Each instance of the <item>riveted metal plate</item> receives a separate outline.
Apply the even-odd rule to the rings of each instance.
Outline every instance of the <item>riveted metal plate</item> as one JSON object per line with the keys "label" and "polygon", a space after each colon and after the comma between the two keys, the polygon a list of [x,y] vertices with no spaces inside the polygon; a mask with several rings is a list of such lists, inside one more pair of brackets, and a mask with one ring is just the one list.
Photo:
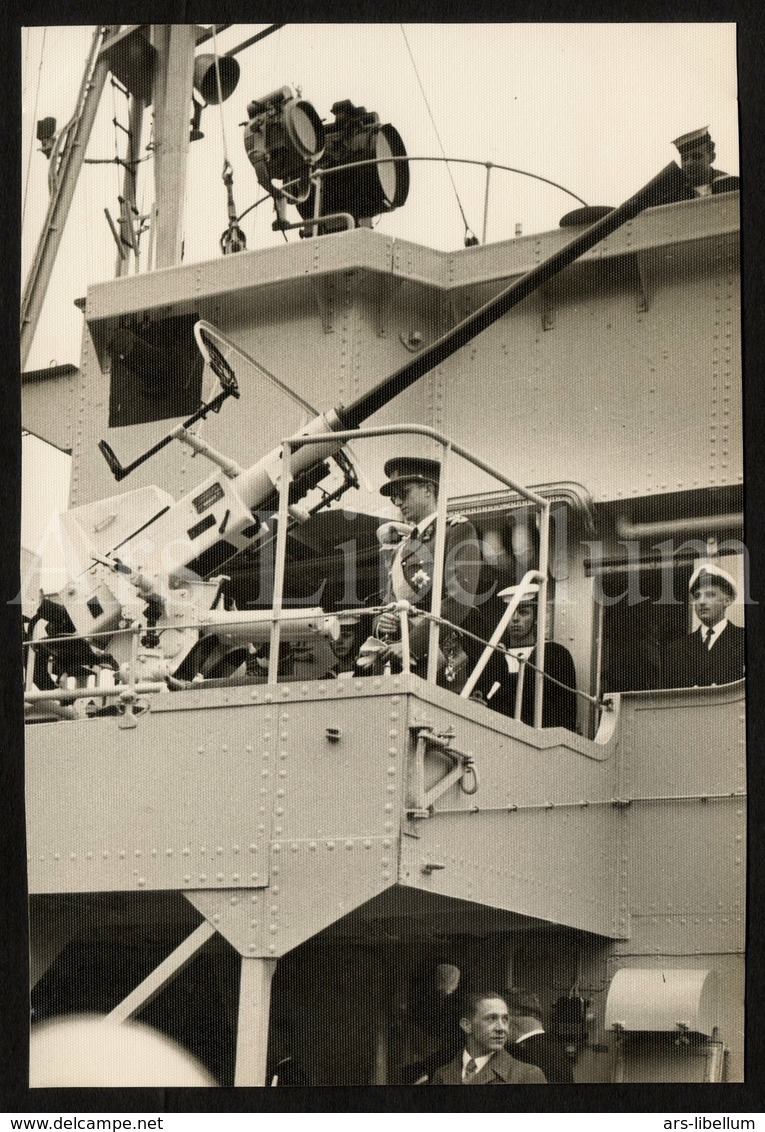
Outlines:
{"label": "riveted metal plate", "polygon": [[[454,748],[472,753],[479,787],[474,794],[465,794],[458,783],[439,798],[430,817],[411,820],[402,838],[400,882],[432,893],[469,900],[612,937],[627,935],[629,926],[619,879],[619,815],[612,805],[618,779],[618,744],[614,742],[602,760],[587,757],[583,750],[595,746],[577,736],[549,730],[533,735],[527,728],[500,717],[497,725],[483,707],[468,702],[454,712],[452,696],[438,689],[423,690],[410,704],[410,723],[428,723],[435,733],[454,727]],[[429,785],[447,770],[442,758],[425,759]]]}
{"label": "riveted metal plate", "polygon": [[637,797],[701,795],[712,796],[739,793],[746,790],[745,741],[745,695],[743,682],[732,686],[634,695],[623,698],[622,711],[631,723],[623,732],[625,749],[625,788],[628,795]]}
{"label": "riveted metal plate", "polygon": [[193,893],[187,898],[243,956],[279,957],[396,883],[397,840],[393,838],[341,837],[274,842],[271,848],[271,884],[267,891],[256,893]]}
{"label": "riveted metal plate", "polygon": [[30,892],[36,893],[117,891],[258,886],[268,883],[268,856],[270,770],[257,735],[257,720],[241,709],[224,713],[192,711],[149,712],[134,729],[120,730],[113,719],[29,728],[26,739],[26,786]]}

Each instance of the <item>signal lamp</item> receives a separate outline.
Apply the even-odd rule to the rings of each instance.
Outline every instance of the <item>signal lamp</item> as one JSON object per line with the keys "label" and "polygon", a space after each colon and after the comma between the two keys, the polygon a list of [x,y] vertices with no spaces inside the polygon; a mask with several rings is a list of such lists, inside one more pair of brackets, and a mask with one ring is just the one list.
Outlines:
{"label": "signal lamp", "polygon": [[200,103],[192,92],[193,113],[191,124],[191,141],[199,140],[204,137],[200,127],[202,109],[207,105],[216,105],[227,100],[234,91],[239,81],[240,71],[239,65],[233,57],[224,55],[217,58],[217,69],[215,54],[200,54],[194,59],[193,87],[201,96],[204,102]]}
{"label": "signal lamp", "polygon": [[[262,98],[251,102],[247,107],[249,120],[245,128],[245,148],[262,187],[277,199],[277,210],[280,198],[295,201],[305,199],[310,189],[310,169],[323,155],[325,144],[325,130],[318,113],[310,103],[297,97],[290,87],[285,86]],[[274,179],[283,182],[283,187],[274,186]]]}
{"label": "signal lamp", "polygon": [[[324,171],[358,162],[370,161],[374,163],[341,170],[336,173],[327,172],[321,177],[320,216],[327,216],[337,213],[349,213],[358,225],[370,222],[373,217],[400,207],[407,199],[410,181],[408,162],[401,160],[385,161],[386,158],[406,158],[406,150],[399,132],[391,124],[381,124],[377,114],[344,100],[331,106],[336,120],[326,127],[326,151],[318,166]],[[312,187],[304,202],[297,205],[303,219],[311,219],[315,213],[316,188]],[[330,221],[320,226],[320,232],[339,230],[343,223]]]}
{"label": "signal lamp", "polygon": [[[201,54],[195,57],[194,66],[193,85],[200,94],[206,104],[217,104],[228,99],[236,88],[240,74],[240,66],[232,56],[223,55],[218,57],[216,69],[216,56],[211,54]],[[220,94],[218,86],[218,73],[220,77]]]}

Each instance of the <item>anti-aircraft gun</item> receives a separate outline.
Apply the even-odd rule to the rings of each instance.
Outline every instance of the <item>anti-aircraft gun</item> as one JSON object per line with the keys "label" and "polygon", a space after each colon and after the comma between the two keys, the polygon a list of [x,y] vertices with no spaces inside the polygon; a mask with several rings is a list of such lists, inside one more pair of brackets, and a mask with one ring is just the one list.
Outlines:
{"label": "anti-aircraft gun", "polygon": [[[79,664],[117,668],[131,681],[162,681],[179,673],[194,648],[206,638],[224,637],[231,648],[250,649],[267,642],[273,619],[269,611],[243,612],[223,607],[219,572],[240,552],[254,548],[272,537],[282,466],[281,448],[276,448],[245,470],[196,438],[187,428],[238,393],[236,377],[229,360],[237,348],[207,322],[196,323],[195,334],[200,351],[220,382],[221,392],[129,466],[123,466],[105,441],[99,446],[118,481],[175,438],[212,459],[218,470],[177,502],[157,488],[144,488],[71,511],[64,518],[65,531],[79,564],[71,582],[56,594],[47,595],[37,615],[63,634],[76,634]],[[357,482],[352,465],[335,433],[358,429],[367,419],[605,237],[645,209],[675,200],[684,175],[672,162],[645,187],[511,285],[356,401],[317,415],[290,441],[292,481],[288,498],[294,516],[301,499],[328,477],[331,461],[341,469],[341,488],[323,495],[318,507],[327,506]],[[335,640],[339,633],[338,621],[319,608],[281,611],[281,640],[316,632]],[[301,445],[300,438],[326,436],[326,442]],[[138,632],[143,652],[137,652],[131,642]]]}

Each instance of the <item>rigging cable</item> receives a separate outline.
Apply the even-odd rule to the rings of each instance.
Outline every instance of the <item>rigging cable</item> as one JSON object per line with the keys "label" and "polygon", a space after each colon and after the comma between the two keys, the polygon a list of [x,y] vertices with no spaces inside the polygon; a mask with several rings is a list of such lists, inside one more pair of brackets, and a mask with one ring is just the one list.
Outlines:
{"label": "rigging cable", "polygon": [[[38,103],[45,46],[45,42],[47,33],[47,26],[43,30],[43,35],[38,72],[32,121],[32,131],[30,137],[30,146],[27,163],[27,167],[22,206],[22,214],[21,223],[23,229],[31,165],[35,134],[34,129],[37,119]],[[26,28],[27,36],[26,50],[28,54],[29,45],[30,29]]]}
{"label": "rigging cable", "polygon": [[246,237],[239,226],[233,194],[233,168],[229,160],[226,131],[223,110],[223,95],[220,71],[220,65],[215,24],[212,31],[214,61],[224,160],[222,176],[227,195],[228,226],[220,238],[220,246],[223,254],[234,254],[246,249]]}
{"label": "rigging cable", "polygon": [[442,154],[462,218],[465,230],[465,246],[471,246],[477,244],[478,240],[469,225],[462,205],[440,135],[421,79],[416,64],[403,24],[399,24],[406,47],[409,54],[416,77]]}

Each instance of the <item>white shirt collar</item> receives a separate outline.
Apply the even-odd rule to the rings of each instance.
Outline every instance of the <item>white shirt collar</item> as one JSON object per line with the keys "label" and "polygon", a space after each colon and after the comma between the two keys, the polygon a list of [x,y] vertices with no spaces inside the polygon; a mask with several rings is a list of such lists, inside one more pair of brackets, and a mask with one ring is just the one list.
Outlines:
{"label": "white shirt collar", "polygon": [[472,1060],[476,1063],[476,1074],[480,1072],[493,1055],[492,1053],[478,1057],[472,1058],[467,1049],[463,1049],[462,1060],[462,1076],[464,1081],[466,1072],[466,1068],[469,1061]]}
{"label": "white shirt collar", "polygon": [[416,538],[420,537],[425,530],[437,519],[437,512],[433,512],[422,520],[415,524],[409,537]]}
{"label": "white shirt collar", "polygon": [[520,670],[520,659],[529,660],[534,651],[534,646],[516,647],[508,646],[512,651],[503,655],[507,669],[510,674],[518,673]]}
{"label": "white shirt collar", "polygon": [[708,642],[706,639],[707,626],[702,624],[699,629],[702,641],[708,648],[715,643],[727,625],[727,618],[722,618],[716,625],[712,627],[712,634]]}

